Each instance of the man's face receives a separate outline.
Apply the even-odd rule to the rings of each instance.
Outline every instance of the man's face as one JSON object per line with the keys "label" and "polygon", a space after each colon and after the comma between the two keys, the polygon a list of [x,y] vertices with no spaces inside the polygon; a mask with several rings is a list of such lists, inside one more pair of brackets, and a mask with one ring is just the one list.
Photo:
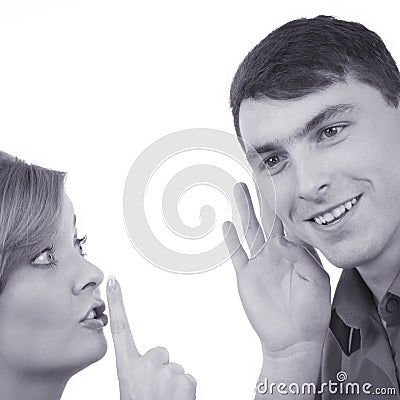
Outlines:
{"label": "man's face", "polygon": [[345,268],[363,265],[390,248],[397,248],[400,232],[400,111],[386,103],[379,91],[356,80],[349,80],[345,83],[338,83],[318,92],[298,99],[281,101],[268,99],[256,100],[249,99],[242,102],[239,115],[240,128],[243,139],[257,150],[263,161],[259,162],[250,152],[249,157],[257,180],[261,180],[267,169],[272,176],[276,192],[276,210],[286,229],[307,243],[320,249],[330,262],[339,267]]}

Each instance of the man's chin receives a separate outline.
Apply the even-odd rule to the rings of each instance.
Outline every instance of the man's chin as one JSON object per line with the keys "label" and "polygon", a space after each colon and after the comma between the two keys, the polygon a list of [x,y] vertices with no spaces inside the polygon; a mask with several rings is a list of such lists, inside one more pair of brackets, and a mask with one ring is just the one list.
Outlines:
{"label": "man's chin", "polygon": [[333,248],[327,249],[321,248],[320,250],[324,257],[334,266],[341,269],[349,269],[361,266],[369,262],[375,258],[379,253],[375,247],[376,246],[369,246],[366,242],[357,246],[353,244],[346,246],[335,246],[334,250]]}

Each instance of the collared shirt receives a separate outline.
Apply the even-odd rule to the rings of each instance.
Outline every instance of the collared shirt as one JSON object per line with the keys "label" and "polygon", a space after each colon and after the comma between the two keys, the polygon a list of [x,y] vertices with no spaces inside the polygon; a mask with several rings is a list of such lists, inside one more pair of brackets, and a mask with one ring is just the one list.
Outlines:
{"label": "collared shirt", "polygon": [[343,270],[338,284],[332,306],[332,313],[330,325],[324,346],[320,384],[332,382],[336,383],[337,393],[332,393],[327,386],[321,387],[322,395],[316,398],[329,399],[364,399],[375,398],[391,400],[400,399],[399,385],[400,377],[399,371],[400,365],[400,274],[396,277],[380,303],[376,305],[371,292],[356,269]]}

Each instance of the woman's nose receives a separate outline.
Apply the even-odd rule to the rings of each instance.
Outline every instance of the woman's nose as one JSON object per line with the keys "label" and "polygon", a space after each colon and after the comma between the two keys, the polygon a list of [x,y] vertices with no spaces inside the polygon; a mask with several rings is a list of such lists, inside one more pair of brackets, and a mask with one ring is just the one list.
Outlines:
{"label": "woman's nose", "polygon": [[104,275],[102,271],[98,267],[84,259],[81,260],[82,264],[78,267],[80,267],[80,272],[75,280],[73,287],[73,292],[76,296],[83,292],[90,291],[92,292],[98,288],[104,279]]}

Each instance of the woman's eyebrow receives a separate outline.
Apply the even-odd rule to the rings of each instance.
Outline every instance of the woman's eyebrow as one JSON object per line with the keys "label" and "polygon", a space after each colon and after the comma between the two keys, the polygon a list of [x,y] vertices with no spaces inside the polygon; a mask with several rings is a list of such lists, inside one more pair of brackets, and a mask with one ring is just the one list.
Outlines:
{"label": "woman's eyebrow", "polygon": [[246,157],[250,159],[254,158],[257,153],[260,154],[276,150],[282,148],[284,144],[290,143],[301,140],[317,127],[330,120],[337,117],[342,116],[348,112],[356,110],[357,108],[354,104],[346,103],[340,103],[342,104],[329,105],[320,111],[308,121],[304,125],[304,126],[298,129],[289,137],[281,139],[274,139],[263,144],[250,149],[246,153]]}

